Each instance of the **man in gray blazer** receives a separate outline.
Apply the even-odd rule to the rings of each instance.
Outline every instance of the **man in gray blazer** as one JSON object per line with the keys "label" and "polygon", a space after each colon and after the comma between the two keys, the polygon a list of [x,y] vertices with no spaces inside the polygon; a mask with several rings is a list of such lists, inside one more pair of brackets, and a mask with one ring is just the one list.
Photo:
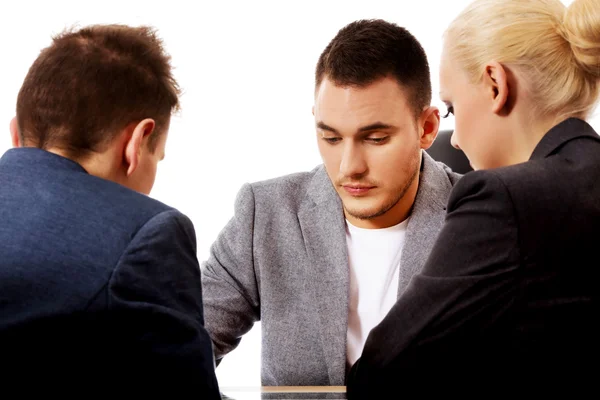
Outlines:
{"label": "man in gray blazer", "polygon": [[346,370],[359,356],[369,331],[383,318],[424,263],[444,220],[446,203],[451,189],[460,176],[425,153],[436,137],[439,125],[439,111],[431,105],[431,89],[429,68],[425,52],[415,38],[403,28],[383,20],[358,20],[341,29],[324,50],[317,62],[314,113],[318,146],[324,163],[310,171],[244,185],[237,196],[234,215],[213,243],[209,259],[201,264],[206,326],[212,338],[217,362],[237,346],[243,336],[260,319],[262,327],[262,385],[344,385]]}

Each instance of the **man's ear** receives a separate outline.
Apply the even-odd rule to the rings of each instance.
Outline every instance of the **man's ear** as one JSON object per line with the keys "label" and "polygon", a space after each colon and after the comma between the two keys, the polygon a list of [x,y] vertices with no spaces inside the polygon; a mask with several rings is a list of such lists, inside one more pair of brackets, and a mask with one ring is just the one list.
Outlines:
{"label": "man's ear", "polygon": [[[143,120],[133,127],[133,129],[125,144],[124,151],[124,160],[128,166],[127,172],[127,176],[130,176],[136,169],[140,162],[142,155],[141,148],[148,143],[146,139],[155,130],[155,120],[147,118]],[[131,129],[130,127],[125,129]]]}
{"label": "man's ear", "polygon": [[11,119],[9,128],[11,137],[12,146],[15,147],[21,147],[21,142],[18,130],[17,119],[16,117],[15,117]]}
{"label": "man's ear", "polygon": [[485,65],[483,80],[484,89],[486,92],[488,97],[492,103],[492,111],[497,114],[499,114],[506,108],[509,95],[509,87],[506,70],[499,62],[491,62]]}
{"label": "man's ear", "polygon": [[439,109],[433,106],[429,106],[424,109],[419,119],[419,123],[420,139],[421,148],[427,150],[433,143],[438,133],[440,122],[440,116]]}

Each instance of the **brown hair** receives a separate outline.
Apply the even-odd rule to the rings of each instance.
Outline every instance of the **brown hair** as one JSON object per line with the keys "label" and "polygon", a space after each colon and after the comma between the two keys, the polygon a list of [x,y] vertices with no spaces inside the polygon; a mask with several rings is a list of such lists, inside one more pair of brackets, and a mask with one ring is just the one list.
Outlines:
{"label": "brown hair", "polygon": [[316,68],[315,77],[317,89],[325,76],[339,86],[353,86],[364,87],[381,78],[389,76],[395,78],[399,85],[408,90],[408,101],[418,117],[424,108],[430,104],[432,94],[429,66],[425,51],[413,35],[405,29],[395,24],[379,19],[354,21],[339,30],[337,34],[330,42],[320,56]]}
{"label": "brown hair", "polygon": [[29,70],[18,95],[16,108],[19,133],[22,144],[46,149],[59,148],[72,157],[81,157],[98,150],[113,139],[127,125],[152,117],[157,124],[149,142],[151,150],[155,148],[158,136],[167,129],[172,113],[179,109],[179,87],[172,75],[169,56],[165,53],[154,29],[146,26],[136,27],[121,25],[93,25],[76,31],[67,30],[54,37],[51,45],[43,49]]}

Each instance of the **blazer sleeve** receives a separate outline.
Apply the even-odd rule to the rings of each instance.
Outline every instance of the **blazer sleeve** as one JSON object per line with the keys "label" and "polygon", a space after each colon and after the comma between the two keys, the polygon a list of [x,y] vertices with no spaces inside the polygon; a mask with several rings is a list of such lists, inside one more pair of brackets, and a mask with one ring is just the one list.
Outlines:
{"label": "blazer sleeve", "polygon": [[144,388],[160,387],[161,382],[173,389],[184,391],[191,389],[203,398],[220,399],[210,338],[204,327],[200,270],[196,254],[196,239],[193,224],[186,216],[175,210],[169,210],[156,215],[144,224],[133,237],[119,261],[109,283],[108,297],[109,311],[117,317],[118,325],[115,329],[123,340],[119,347],[120,352],[127,355],[131,361],[128,371],[132,375],[144,377]]}
{"label": "blazer sleeve", "polygon": [[510,194],[500,178],[490,171],[476,171],[465,175],[454,187],[449,199],[446,220],[422,272],[414,276],[407,289],[382,321],[369,334],[361,357],[352,367],[347,377],[348,399],[367,398],[386,388],[414,389],[428,376],[453,376],[461,370],[460,363],[486,356],[489,347],[485,344],[504,318],[510,318],[509,309],[518,293],[519,242],[516,215]]}
{"label": "blazer sleeve", "polygon": [[223,357],[238,346],[242,336],[250,330],[255,322],[260,319],[260,309],[259,282],[255,272],[254,255],[255,200],[251,184],[244,184],[237,195],[234,210],[234,215],[220,233],[211,247],[209,257],[202,265],[202,277],[206,325],[213,341],[216,361],[218,365]]}

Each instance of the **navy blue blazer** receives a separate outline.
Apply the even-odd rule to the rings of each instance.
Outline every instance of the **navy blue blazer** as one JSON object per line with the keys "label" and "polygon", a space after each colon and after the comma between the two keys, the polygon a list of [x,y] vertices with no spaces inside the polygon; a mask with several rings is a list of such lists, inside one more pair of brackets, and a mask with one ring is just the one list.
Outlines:
{"label": "navy blue blazer", "polygon": [[211,343],[204,326],[201,281],[196,252],[196,238],[192,222],[182,213],[151,198],[109,181],[90,175],[78,164],[66,158],[35,148],[9,149],[0,160],[0,361],[5,371],[0,374],[3,387],[26,377],[28,385],[62,385],[62,392],[73,384],[94,385],[92,391],[99,390],[101,382],[128,391],[156,393],[161,389],[190,392],[201,399],[220,399]]}
{"label": "navy blue blazer", "polygon": [[446,221],[421,273],[414,276],[409,286],[380,324],[369,333],[361,358],[353,365],[347,378],[348,399],[375,399],[382,390],[404,394],[433,395],[487,398],[520,398],[526,394],[539,398],[567,395],[571,398],[579,398],[575,392],[589,390],[596,392],[599,356],[598,302],[599,284],[598,251],[600,240],[600,137],[584,120],[571,118],[552,128],[542,139],[527,162],[502,168],[469,172],[454,187],[448,202]]}

